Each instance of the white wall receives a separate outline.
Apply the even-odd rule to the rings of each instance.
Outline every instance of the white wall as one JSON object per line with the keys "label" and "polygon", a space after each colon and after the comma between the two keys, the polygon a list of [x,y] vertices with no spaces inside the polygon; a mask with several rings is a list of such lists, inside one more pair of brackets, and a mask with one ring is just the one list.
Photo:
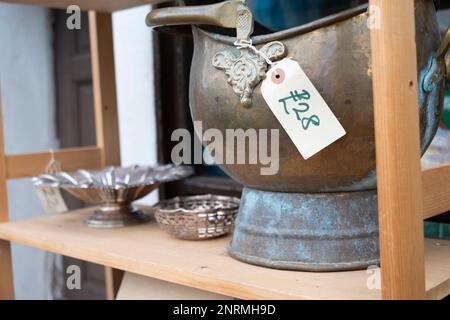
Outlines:
{"label": "white wall", "polygon": [[[145,18],[150,10],[150,6],[142,6],[136,8],[120,11],[113,14],[113,25],[117,88],[121,155],[122,165],[131,165],[135,164],[148,165],[153,165],[157,163],[157,146],[154,92],[152,33],[145,23]],[[155,190],[150,196],[144,199],[144,203],[154,203],[159,198]]]}
{"label": "white wall", "polygon": [[[48,10],[32,6],[17,5],[0,3],[0,83],[3,101],[5,149],[8,154],[45,150],[58,147],[54,119],[55,108],[51,28]],[[17,299],[46,299],[46,284],[45,252],[13,244],[13,260],[15,291]],[[17,180],[8,182],[8,196],[11,220],[21,219],[43,214],[41,207],[30,180]]]}

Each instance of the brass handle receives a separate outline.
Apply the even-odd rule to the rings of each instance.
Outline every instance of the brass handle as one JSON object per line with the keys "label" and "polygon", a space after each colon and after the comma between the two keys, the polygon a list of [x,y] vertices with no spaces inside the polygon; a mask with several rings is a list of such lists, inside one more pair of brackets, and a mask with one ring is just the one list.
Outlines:
{"label": "brass handle", "polygon": [[445,35],[439,48],[437,52],[437,57],[436,57],[438,61],[445,61],[446,73],[446,79],[450,81],[450,57],[447,58],[446,56],[450,47],[450,26],[447,30]]}
{"label": "brass handle", "polygon": [[228,28],[236,28],[236,14],[239,5],[242,5],[242,1],[238,0],[230,0],[218,4],[194,6],[174,7],[164,8],[152,10],[146,17],[146,22],[149,27],[157,26],[161,26],[187,24],[207,24],[220,26]]}
{"label": "brass handle", "polygon": [[251,11],[246,5],[244,0],[229,0],[218,4],[194,6],[162,8],[153,10],[146,16],[146,24],[151,27],[162,26],[188,24],[205,24],[237,29],[237,39],[248,40],[253,30],[253,17]]}
{"label": "brass handle", "polygon": [[432,60],[429,68],[424,76],[422,85],[425,92],[431,92],[438,86],[441,81],[445,80],[450,81],[450,57],[447,57],[448,50],[450,49],[450,26],[447,30],[439,48],[438,49],[436,55]]}

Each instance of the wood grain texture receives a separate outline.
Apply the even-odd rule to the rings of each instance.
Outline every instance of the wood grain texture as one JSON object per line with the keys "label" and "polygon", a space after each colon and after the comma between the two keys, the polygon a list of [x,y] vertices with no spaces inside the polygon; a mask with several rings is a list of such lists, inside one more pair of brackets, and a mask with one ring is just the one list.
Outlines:
{"label": "wood grain texture", "polygon": [[[14,299],[13,275],[12,264],[11,250],[9,242],[0,240],[0,300],[10,300]],[[4,145],[3,116],[3,110],[1,94],[1,88],[0,91],[0,222],[9,222],[7,189],[7,172]]]}
{"label": "wood grain texture", "polygon": [[[147,224],[118,229],[102,230],[85,227],[82,221],[92,213],[91,209],[85,209],[61,215],[39,217],[0,225],[0,238],[119,269],[190,287],[244,299],[381,299],[380,290],[371,290],[366,287],[370,275],[365,270],[348,272],[314,273],[277,270],[254,266],[240,262],[228,256],[227,248],[230,238],[226,237],[207,241],[184,241],[173,238],[161,231],[154,220]],[[442,241],[440,247],[433,244],[437,241],[427,240],[426,244],[427,298],[441,299],[450,293],[450,242]]]}
{"label": "wood grain texture", "polygon": [[386,299],[420,299],[425,297],[425,287],[422,185],[420,159],[418,100],[414,4],[414,0],[371,0],[370,4],[377,7],[381,16],[381,28],[371,28],[375,127],[377,175],[379,201],[380,251],[382,274],[382,296]]}
{"label": "wood grain texture", "polygon": [[[116,85],[112,23],[112,17],[110,13],[101,13],[90,10],[89,15],[90,41],[92,71],[96,133],[97,146],[102,150],[102,162],[103,166],[120,166],[120,151]],[[107,299],[111,300],[116,297],[123,274],[122,270],[116,270],[106,267],[105,271]]]}
{"label": "wood grain texture", "polygon": [[0,300],[13,300],[15,296],[14,295],[13,275],[12,264],[11,247],[9,241],[0,240]]}
{"label": "wood grain texture", "polygon": [[116,88],[114,55],[112,25],[112,19],[111,14],[105,13],[99,13],[90,11],[89,16],[90,36],[92,67],[93,87],[97,145],[102,151],[102,161],[104,165],[120,165],[120,152]]}
{"label": "wood grain texture", "polygon": [[[15,179],[36,176],[45,172],[48,165],[52,158],[52,153],[47,151],[45,152],[11,155],[6,155],[6,169],[7,179]],[[73,171],[81,168],[90,169],[97,169],[102,167],[101,158],[101,149],[97,147],[82,147],[78,148],[55,150],[53,154],[54,159],[61,163],[62,170],[67,171]]]}
{"label": "wood grain texture", "polygon": [[449,164],[441,166],[427,169],[422,171],[423,199],[423,218],[428,219],[437,215],[450,211],[450,166]]}
{"label": "wood grain texture", "polygon": [[7,184],[7,170],[5,150],[4,136],[3,117],[3,109],[1,91],[0,87],[0,222],[5,222],[9,221],[8,207]]}
{"label": "wood grain texture", "polygon": [[149,4],[153,4],[161,2],[164,2],[164,0],[2,0],[2,2],[6,2],[22,4],[29,4],[43,6],[53,8],[57,8],[64,9],[71,5],[77,5],[83,10],[93,10],[101,12],[111,12],[141,5]]}
{"label": "wood grain texture", "polygon": [[124,271],[119,269],[116,269],[106,265],[104,268],[105,268],[106,293],[106,296],[107,300],[116,300],[124,275]]}

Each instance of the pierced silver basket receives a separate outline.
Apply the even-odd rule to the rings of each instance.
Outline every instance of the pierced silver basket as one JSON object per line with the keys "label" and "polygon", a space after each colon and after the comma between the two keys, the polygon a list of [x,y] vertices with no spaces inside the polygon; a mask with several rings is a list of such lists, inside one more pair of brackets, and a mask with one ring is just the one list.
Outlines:
{"label": "pierced silver basket", "polygon": [[179,197],[162,201],[154,206],[154,213],[157,221],[162,229],[171,235],[181,239],[190,240],[198,240],[214,238],[230,233],[234,227],[234,222],[238,212],[240,202],[239,198],[225,196],[211,195],[200,195],[202,196]]}

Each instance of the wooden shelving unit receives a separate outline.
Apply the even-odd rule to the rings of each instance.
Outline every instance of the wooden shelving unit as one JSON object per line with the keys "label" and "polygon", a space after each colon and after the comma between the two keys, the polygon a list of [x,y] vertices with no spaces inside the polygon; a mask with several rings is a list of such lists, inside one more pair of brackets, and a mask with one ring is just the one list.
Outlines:
{"label": "wooden shelving unit", "polygon": [[[63,169],[68,171],[80,168],[98,168],[108,165],[120,165],[120,150],[118,130],[116,89],[112,24],[112,11],[129,8],[139,5],[159,2],[154,0],[69,0],[6,0],[5,2],[20,4],[30,4],[53,8],[66,8],[71,5],[77,5],[83,10],[89,10],[89,18],[92,71],[97,146],[59,150],[54,152],[8,155],[4,153],[3,128],[2,118],[0,113],[0,222],[8,222],[9,218],[7,198],[7,180],[31,177],[42,173],[52,158],[58,160],[61,164]],[[14,299],[10,243],[0,239],[0,299]],[[118,289],[122,272],[106,267],[106,288],[108,298],[113,299]]]}
{"label": "wooden shelving unit", "polygon": [[[82,221],[92,213],[91,209],[84,209],[65,214],[41,217],[0,225],[0,238],[115,268],[195,288],[243,299],[381,299],[381,290],[371,290],[366,286],[370,275],[365,270],[348,272],[317,273],[275,270],[242,263],[228,256],[226,248],[230,238],[226,237],[208,241],[185,241],[174,238],[160,230],[155,220],[147,224],[120,229],[101,230],[84,227]],[[450,293],[450,241],[426,240],[426,296],[431,299],[441,299]]]}
{"label": "wooden shelving unit", "polygon": [[[380,234],[382,291],[367,289],[368,272],[363,271],[324,273],[313,273],[276,270],[253,266],[236,261],[227,255],[226,248],[229,238],[200,242],[190,242],[173,239],[159,230],[154,222],[145,225],[113,230],[95,230],[83,226],[82,221],[89,213],[88,209],[60,215],[42,217],[21,221],[8,222],[7,208],[5,204],[6,195],[4,186],[7,179],[33,175],[43,170],[42,164],[49,158],[49,154],[10,156],[0,156],[0,223],[0,255],[0,299],[12,298],[11,261],[9,245],[11,241],[97,263],[113,268],[128,271],[187,286],[240,298],[335,299],[438,299],[450,295],[450,242],[423,239],[423,220],[450,210],[450,165],[422,171],[420,165],[417,83],[416,47],[414,33],[414,0],[371,0],[370,4],[379,7],[382,28],[371,30],[374,89]],[[112,45],[111,14],[91,12],[90,17],[92,23],[91,38],[93,61],[96,115],[98,113],[97,130],[98,146],[92,149],[79,151],[88,152],[98,165],[115,162],[119,153],[114,135],[108,129],[108,123],[116,118]],[[153,1],[101,1],[73,0],[69,4],[77,4],[84,9],[111,11]],[[23,0],[10,2],[36,4],[63,8],[69,1],[47,0]],[[67,161],[74,167],[71,156]],[[78,165],[88,161],[79,159]],[[69,155],[64,150],[60,157]]]}

